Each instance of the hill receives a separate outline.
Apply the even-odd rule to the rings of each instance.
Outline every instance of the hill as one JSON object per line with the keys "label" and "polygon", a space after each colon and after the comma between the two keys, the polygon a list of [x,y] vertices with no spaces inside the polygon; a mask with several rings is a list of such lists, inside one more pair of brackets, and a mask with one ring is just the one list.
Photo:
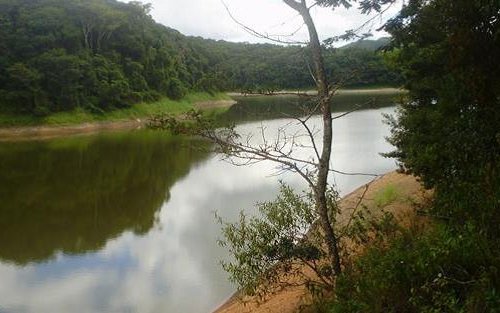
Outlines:
{"label": "hill", "polygon": [[390,37],[381,37],[381,38],[374,40],[363,39],[350,43],[339,48],[340,49],[361,49],[371,51],[376,51],[388,45],[390,41]]}
{"label": "hill", "polygon": [[[156,101],[164,97],[179,99],[192,92],[199,91],[252,90],[268,90],[308,88],[314,85],[307,68],[310,57],[305,47],[262,44],[233,43],[185,36],[175,30],[155,22],[150,14],[151,6],[134,1],[127,4],[113,0],[41,0],[35,1],[13,0],[0,0],[0,112],[8,114],[43,116],[57,112],[82,110],[100,114],[111,110],[127,108],[136,103]],[[333,49],[325,51],[326,64],[329,72],[339,81],[349,75],[346,86],[381,85],[397,84],[400,78],[385,66],[381,56],[365,49],[356,48],[348,53]]]}

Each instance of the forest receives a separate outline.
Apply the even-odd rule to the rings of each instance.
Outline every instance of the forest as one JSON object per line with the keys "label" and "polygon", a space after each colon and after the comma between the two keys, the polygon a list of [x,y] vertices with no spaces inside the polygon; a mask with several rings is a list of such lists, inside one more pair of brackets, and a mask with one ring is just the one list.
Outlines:
{"label": "forest", "polygon": [[[41,116],[56,112],[72,111],[77,108],[96,113],[129,107],[134,103],[155,101],[165,97],[178,100],[190,92],[201,91],[266,91],[284,89],[311,88],[314,84],[307,69],[309,59],[305,47],[264,44],[233,43],[185,36],[175,30],[155,22],[150,15],[151,5],[135,1],[124,3],[113,0],[0,0],[0,110],[11,114]],[[401,77],[385,65],[382,53],[373,48],[369,49],[353,46],[342,49],[325,48],[325,58],[328,71],[332,72],[348,86],[387,85],[400,85]],[[375,46],[383,46],[387,39],[375,42]]]}

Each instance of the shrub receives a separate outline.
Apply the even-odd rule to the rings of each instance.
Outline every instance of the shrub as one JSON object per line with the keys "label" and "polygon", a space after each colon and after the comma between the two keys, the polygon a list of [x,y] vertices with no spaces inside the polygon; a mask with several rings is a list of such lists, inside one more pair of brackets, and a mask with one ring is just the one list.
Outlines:
{"label": "shrub", "polygon": [[357,260],[351,269],[339,277],[336,288],[336,297],[331,306],[331,312],[339,313],[358,312],[433,312],[497,312],[500,304],[498,263],[499,259],[498,250],[492,250],[488,241],[472,225],[462,232],[458,232],[448,227],[440,226],[426,234],[405,232],[392,241],[388,247],[374,246],[368,249],[364,255]]}

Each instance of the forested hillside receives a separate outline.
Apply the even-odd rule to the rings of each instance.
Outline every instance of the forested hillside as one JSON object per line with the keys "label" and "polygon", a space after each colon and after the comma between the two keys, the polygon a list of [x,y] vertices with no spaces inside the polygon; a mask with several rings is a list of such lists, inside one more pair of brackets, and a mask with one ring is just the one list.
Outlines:
{"label": "forested hillside", "polygon": [[340,49],[347,49],[352,48],[368,50],[372,51],[376,51],[380,49],[387,48],[390,46],[391,38],[389,37],[382,37],[376,40],[371,40],[361,39],[352,43],[350,43],[341,47]]}
{"label": "forested hillside", "polygon": [[[286,88],[309,88],[314,86],[309,69],[311,62],[306,47],[296,46],[285,47],[271,44],[258,44],[236,43],[208,40],[200,38],[190,38],[196,51],[200,51],[203,56],[207,57],[212,72],[204,83],[204,88],[215,87],[222,90],[274,90]],[[326,67],[334,82],[343,82],[347,87],[374,85],[398,85],[401,81],[399,76],[388,68],[384,62],[382,55],[373,49],[369,50],[364,47],[347,46],[339,49],[325,48],[324,54]],[[365,40],[366,42],[377,43],[378,41]]]}
{"label": "forested hillside", "polygon": [[196,61],[196,54],[191,52],[182,34],[155,23],[148,14],[150,7],[136,2],[125,4],[116,1],[94,0],[89,1],[73,0],[42,0],[38,1],[12,0],[0,0],[0,81],[2,106],[10,111],[42,115],[54,111],[70,110],[76,107],[82,107],[95,111],[124,107],[142,100],[155,100],[165,95],[171,98],[179,98],[201,78],[201,68]]}
{"label": "forested hillside", "polygon": [[[79,108],[95,113],[127,107],[141,101],[155,101],[165,96],[176,100],[191,91],[238,90],[262,90],[290,88],[307,88],[313,85],[307,66],[308,57],[303,47],[286,47],[264,44],[231,43],[184,36],[178,32],[155,22],[149,14],[151,7],[136,1],[127,4],[112,0],[0,0],[0,107],[3,112],[43,116],[52,112],[69,111]],[[326,50],[326,64],[337,80],[346,80],[346,85],[350,86],[398,84],[400,78],[384,65],[382,56],[372,51],[354,48]]]}

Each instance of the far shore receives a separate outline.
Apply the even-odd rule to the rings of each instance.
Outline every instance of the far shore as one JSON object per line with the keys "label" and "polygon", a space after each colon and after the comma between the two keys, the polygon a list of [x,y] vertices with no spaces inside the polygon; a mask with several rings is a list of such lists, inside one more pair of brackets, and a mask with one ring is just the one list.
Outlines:
{"label": "far shore", "polygon": [[[122,130],[142,128],[146,126],[149,117],[148,115],[138,116],[111,120],[82,122],[78,123],[52,124],[28,125],[0,126],[0,142],[11,141],[39,140],[83,134],[89,134],[101,132],[118,131]],[[220,99],[195,101],[191,104],[190,108],[208,111],[228,108],[238,102],[231,98],[250,96],[286,96],[315,95],[316,91],[310,90],[308,91],[280,91],[267,95],[257,93],[247,94],[236,92],[229,92],[224,95],[227,99]],[[377,88],[367,89],[343,89],[336,92],[340,95],[357,94],[367,93],[374,94],[391,94],[404,92],[404,90],[396,88]],[[172,112],[175,114],[180,114],[187,111],[188,107],[185,107],[184,111]]]}
{"label": "far shore", "polygon": [[[24,126],[13,126],[0,128],[0,142],[11,141],[42,140],[74,135],[93,134],[93,133],[118,131],[144,128],[148,121],[148,116],[143,117],[109,121],[90,122],[77,124],[63,125],[46,125]],[[193,107],[200,110],[212,110],[217,109],[228,108],[237,102],[233,100],[208,100],[194,103]]]}
{"label": "far shore", "polygon": [[[227,93],[228,96],[233,97],[241,97],[264,96],[313,96],[317,94],[317,90],[281,90],[268,93],[264,93],[254,92],[250,93],[240,92],[231,92]],[[349,89],[340,89],[335,93],[339,95],[358,94],[368,93],[373,94],[385,94],[402,93],[406,91],[400,88],[390,87],[382,87],[380,88],[371,88]]]}

